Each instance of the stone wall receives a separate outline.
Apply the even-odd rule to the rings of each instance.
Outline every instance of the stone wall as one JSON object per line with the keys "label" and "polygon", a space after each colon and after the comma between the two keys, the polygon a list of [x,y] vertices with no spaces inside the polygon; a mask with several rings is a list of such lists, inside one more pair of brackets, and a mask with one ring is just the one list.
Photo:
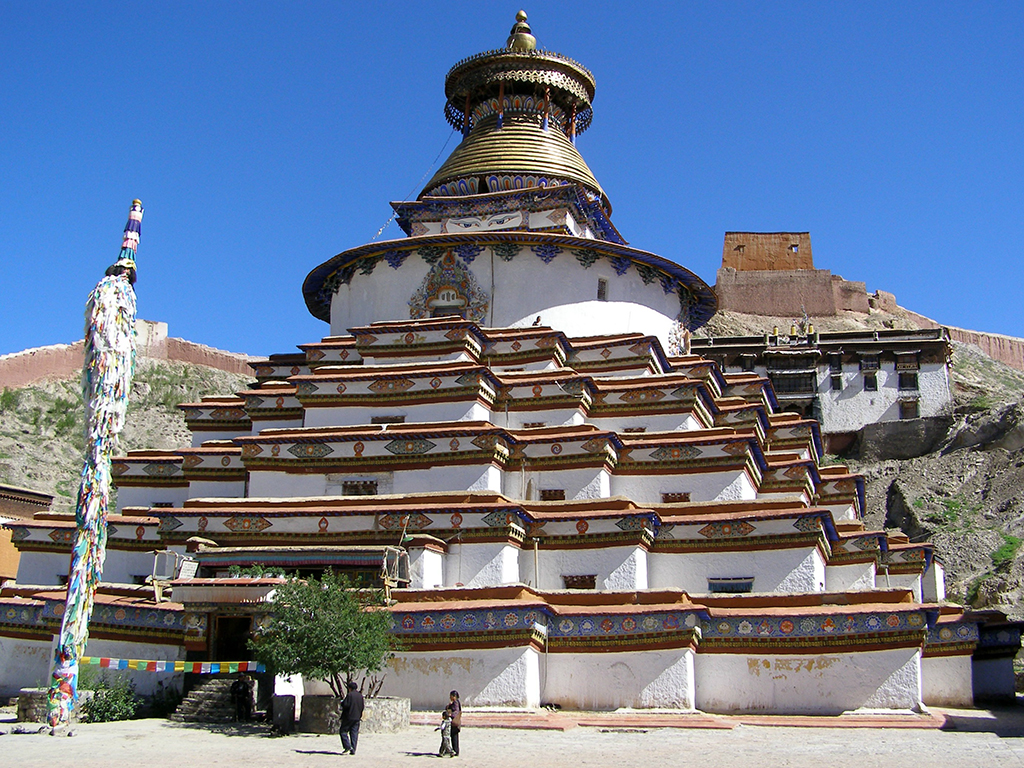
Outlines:
{"label": "stone wall", "polygon": [[810,316],[833,317],[841,310],[868,313],[869,299],[864,282],[848,281],[828,270],[801,269],[789,270],[756,270],[746,271],[723,267],[718,271],[715,291],[718,296],[720,309],[759,315],[800,317],[805,312]]}
{"label": "stone wall", "polygon": [[934,450],[946,436],[952,423],[952,417],[947,414],[930,418],[880,422],[865,425],[860,434],[859,458],[864,461],[876,461],[886,459],[909,459],[924,455]]}
{"label": "stone wall", "polygon": [[723,247],[722,267],[740,271],[773,271],[814,270],[810,237],[808,232],[791,233],[787,232],[769,233],[751,232],[726,232]]}
{"label": "stone wall", "polygon": [[[176,362],[205,365],[212,368],[245,375],[252,373],[249,367],[250,356],[224,351],[178,338],[168,337],[168,327],[166,323],[138,320],[136,324],[138,353],[141,357]],[[50,379],[64,379],[78,375],[82,368],[84,356],[84,340],[70,344],[52,345],[0,356],[0,388],[15,388]]]}
{"label": "stone wall", "polygon": [[[410,720],[411,702],[409,698],[392,697],[365,698],[365,707],[360,727],[361,733],[379,733],[396,732],[409,727]],[[303,695],[301,703],[301,712],[299,720],[299,731],[307,733],[338,733],[340,724],[340,706],[343,699],[330,695]]]}

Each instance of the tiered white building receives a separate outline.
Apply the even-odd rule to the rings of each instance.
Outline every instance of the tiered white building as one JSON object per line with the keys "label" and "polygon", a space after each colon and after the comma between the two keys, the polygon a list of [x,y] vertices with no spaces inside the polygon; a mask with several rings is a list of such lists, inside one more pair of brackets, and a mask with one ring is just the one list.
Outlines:
{"label": "tiered white building", "polygon": [[[243,393],[182,406],[195,440],[186,450],[136,452],[115,461],[120,514],[112,519],[106,580],[94,621],[92,654],[199,660],[238,659],[265,616],[277,578],[230,578],[229,568],[259,563],[302,574],[334,567],[389,588],[401,651],[391,665],[383,693],[410,696],[415,708],[440,707],[455,687],[467,705],[670,708],[683,710],[835,713],[863,708],[919,709],[923,704],[971,704],[973,694],[1011,694],[1020,629],[1000,615],[969,613],[945,600],[942,571],[930,544],[863,527],[863,480],[840,466],[823,466],[818,422],[780,411],[769,379],[755,373],[724,373],[715,363],[686,353],[688,333],[714,314],[717,299],[704,282],[675,263],[627,245],[611,223],[609,201],[575,148],[575,138],[589,126],[595,81],[585,68],[561,55],[537,50],[523,17],[504,48],[465,59],[447,74],[445,115],[465,138],[415,201],[394,205],[406,239],[366,245],[337,255],[309,273],[303,289],[310,312],[330,323],[330,336],[255,365],[257,382]],[[72,519],[49,517],[9,525],[23,556],[19,579],[0,595],[0,652],[25,664],[3,663],[0,682],[5,689],[44,672],[67,564]],[[173,550],[192,562],[159,603],[145,581],[155,549]]]}

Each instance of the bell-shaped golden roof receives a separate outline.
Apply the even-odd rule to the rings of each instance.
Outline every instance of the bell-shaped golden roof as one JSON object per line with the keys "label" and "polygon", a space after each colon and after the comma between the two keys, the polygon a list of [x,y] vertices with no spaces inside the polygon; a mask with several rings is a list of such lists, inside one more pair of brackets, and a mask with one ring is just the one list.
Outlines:
{"label": "bell-shaped golden roof", "polygon": [[457,147],[423,190],[423,194],[447,194],[437,189],[443,185],[452,186],[465,179],[474,179],[473,190],[482,193],[532,186],[551,186],[564,183],[577,183],[600,196],[607,209],[611,209],[603,190],[576,148],[559,129],[545,128],[534,116],[507,115],[500,130],[495,117],[485,118]]}
{"label": "bell-shaped golden roof", "polygon": [[475,55],[456,64],[446,76],[446,118],[453,127],[462,131],[465,137],[419,195],[455,196],[561,184],[579,184],[600,199],[607,212],[611,207],[603,190],[574,145],[575,138],[589,127],[595,86],[593,76],[586,68],[571,59],[552,52],[537,50],[524,12],[519,12],[505,48]]}

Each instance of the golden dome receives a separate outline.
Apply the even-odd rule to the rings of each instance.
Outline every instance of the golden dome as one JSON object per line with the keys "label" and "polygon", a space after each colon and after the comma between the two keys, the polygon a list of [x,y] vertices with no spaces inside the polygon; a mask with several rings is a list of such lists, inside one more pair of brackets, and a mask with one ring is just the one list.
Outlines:
{"label": "golden dome", "polygon": [[421,195],[438,194],[437,189],[440,185],[471,179],[470,189],[482,193],[502,191],[515,186],[514,180],[503,184],[503,177],[532,177],[530,186],[540,186],[540,179],[545,187],[567,182],[577,183],[600,196],[605,207],[610,210],[605,194],[575,146],[560,130],[545,129],[534,115],[507,115],[500,129],[494,116],[485,119],[461,142],[422,191]]}

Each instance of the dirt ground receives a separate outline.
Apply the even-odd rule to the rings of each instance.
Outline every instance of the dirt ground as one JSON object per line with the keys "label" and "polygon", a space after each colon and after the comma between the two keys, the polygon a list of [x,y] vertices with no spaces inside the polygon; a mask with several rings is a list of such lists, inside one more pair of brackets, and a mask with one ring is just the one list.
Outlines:
{"label": "dirt ground", "polygon": [[[832,768],[917,768],[924,766],[1024,766],[1024,706],[998,710],[940,710],[946,716],[946,728],[914,729],[737,726],[717,729],[577,727],[564,731],[465,727],[462,736],[462,756],[453,759],[460,765],[500,768],[538,765],[550,768],[649,764],[719,766],[765,765],[816,768],[826,764]],[[362,734],[356,757],[343,756],[338,737],[310,735],[274,736],[264,725],[186,725],[151,719],[75,726],[73,738],[34,732],[16,733],[24,724],[0,723],[0,764],[25,768],[48,768],[58,762],[84,768],[137,765],[149,768],[188,768],[192,766],[242,766],[249,768],[317,768],[349,763],[370,766],[428,766],[445,759],[436,757],[439,738],[431,726],[416,725],[396,734]]]}

